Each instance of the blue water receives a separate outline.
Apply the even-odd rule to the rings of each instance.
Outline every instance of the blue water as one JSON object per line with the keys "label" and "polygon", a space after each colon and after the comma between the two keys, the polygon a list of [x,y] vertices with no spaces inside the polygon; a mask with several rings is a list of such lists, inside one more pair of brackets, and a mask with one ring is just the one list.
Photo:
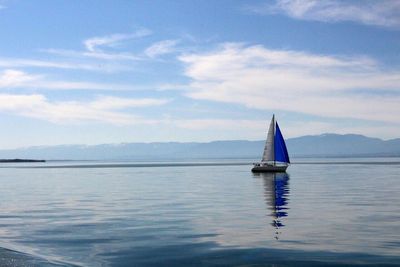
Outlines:
{"label": "blue water", "polygon": [[0,164],[0,266],[235,266],[285,266],[388,265],[400,265],[400,159],[371,159],[294,159],[288,170],[288,175],[255,175],[250,172],[251,166],[244,161],[203,162],[199,165],[187,162],[183,163],[85,162],[53,162],[30,164]]}

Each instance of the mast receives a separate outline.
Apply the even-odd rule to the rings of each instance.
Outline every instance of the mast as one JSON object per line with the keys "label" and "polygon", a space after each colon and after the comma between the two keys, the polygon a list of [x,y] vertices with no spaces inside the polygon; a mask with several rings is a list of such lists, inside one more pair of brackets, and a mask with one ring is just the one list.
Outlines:
{"label": "mast", "polygon": [[274,154],[273,160],[274,158],[274,164],[273,164],[275,167],[276,163],[275,148],[275,143],[276,127],[275,116],[273,113],[273,119],[272,117],[274,127],[273,131],[274,135],[273,134],[274,139],[273,144],[274,142],[274,149],[273,156]]}

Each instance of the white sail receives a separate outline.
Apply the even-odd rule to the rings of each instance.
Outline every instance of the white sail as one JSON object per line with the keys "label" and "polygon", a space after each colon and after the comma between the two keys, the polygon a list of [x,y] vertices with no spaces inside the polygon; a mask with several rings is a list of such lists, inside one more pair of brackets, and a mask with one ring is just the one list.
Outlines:
{"label": "white sail", "polygon": [[274,143],[275,125],[275,121],[274,116],[273,116],[270,124],[267,136],[266,145],[265,143],[264,151],[262,159],[262,162],[271,162],[275,160],[274,151]]}

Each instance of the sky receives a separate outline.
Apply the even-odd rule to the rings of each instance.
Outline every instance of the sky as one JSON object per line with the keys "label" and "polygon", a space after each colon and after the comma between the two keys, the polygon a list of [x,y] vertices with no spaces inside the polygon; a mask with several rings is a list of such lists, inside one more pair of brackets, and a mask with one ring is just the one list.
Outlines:
{"label": "sky", "polygon": [[352,133],[387,139],[400,138],[400,0],[332,0],[208,1],[186,0],[166,1],[160,0],[144,1],[111,0],[91,1],[46,1],[0,0],[0,149],[45,145],[144,142],[191,141],[204,142],[216,140],[261,140],[265,138],[269,121],[274,113],[286,138],[327,133]]}

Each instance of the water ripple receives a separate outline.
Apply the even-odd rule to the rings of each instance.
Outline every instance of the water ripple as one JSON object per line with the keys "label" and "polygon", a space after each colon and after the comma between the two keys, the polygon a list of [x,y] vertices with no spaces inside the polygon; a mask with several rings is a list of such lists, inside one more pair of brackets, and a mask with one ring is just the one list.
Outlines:
{"label": "water ripple", "polygon": [[332,164],[293,164],[289,169],[290,175],[252,175],[247,164],[176,164],[166,167],[159,164],[147,165],[137,168],[137,164],[110,168],[69,167],[65,168],[3,168],[0,174],[0,246],[12,250],[0,249],[0,266],[116,266],[190,266],[273,265],[294,265],[301,264],[305,266],[382,264],[395,265],[400,262],[400,224],[400,193],[399,167],[395,164],[368,164],[364,161],[356,163],[358,168],[337,161]]}

